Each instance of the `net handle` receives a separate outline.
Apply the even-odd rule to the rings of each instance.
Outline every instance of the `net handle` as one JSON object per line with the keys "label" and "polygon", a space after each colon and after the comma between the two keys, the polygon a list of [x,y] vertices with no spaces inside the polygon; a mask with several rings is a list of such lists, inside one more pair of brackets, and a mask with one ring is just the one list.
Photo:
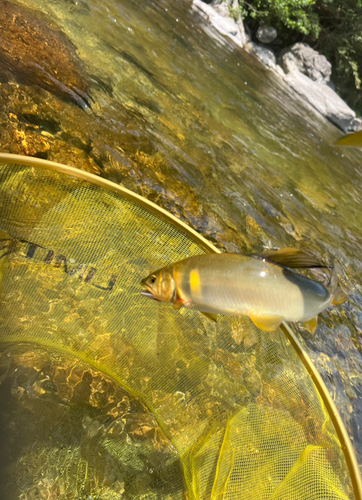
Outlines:
{"label": "net handle", "polygon": [[[85,171],[58,163],[32,157],[7,153],[0,153],[0,163],[8,163],[41,168],[47,170],[55,171],[87,181],[117,193],[151,211],[178,228],[190,237],[207,251],[214,253],[222,253],[219,249],[186,224],[162,208],[152,202],[122,186],[116,184],[108,180]],[[326,407],[341,443],[343,451],[350,474],[355,500],[362,500],[362,483],[359,468],[352,445],[342,420],[326,386],[308,354],[304,351],[302,346],[294,333],[284,321],[280,327],[287,338],[290,341],[311,377]]]}

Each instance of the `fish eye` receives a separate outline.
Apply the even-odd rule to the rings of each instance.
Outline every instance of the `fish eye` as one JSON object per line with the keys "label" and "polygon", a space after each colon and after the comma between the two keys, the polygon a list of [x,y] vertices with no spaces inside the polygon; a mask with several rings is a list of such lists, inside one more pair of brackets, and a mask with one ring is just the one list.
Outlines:
{"label": "fish eye", "polygon": [[153,274],[150,278],[150,281],[153,285],[156,281],[156,276],[154,275]]}

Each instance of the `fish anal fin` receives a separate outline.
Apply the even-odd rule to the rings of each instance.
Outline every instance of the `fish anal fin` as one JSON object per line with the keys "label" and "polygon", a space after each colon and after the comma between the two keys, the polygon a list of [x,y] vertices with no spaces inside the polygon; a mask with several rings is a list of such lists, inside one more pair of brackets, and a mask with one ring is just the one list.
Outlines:
{"label": "fish anal fin", "polygon": [[217,314],[209,313],[205,312],[201,312],[204,316],[210,320],[214,321],[215,323],[217,320]]}
{"label": "fish anal fin", "polygon": [[317,316],[313,318],[312,319],[305,322],[303,322],[303,326],[312,334],[314,334],[317,328],[318,316]]}
{"label": "fish anal fin", "polygon": [[276,330],[283,320],[283,318],[279,316],[264,315],[250,314],[249,316],[252,321],[256,327],[263,331],[266,331],[271,332],[275,330]]}
{"label": "fish anal fin", "polygon": [[184,304],[183,301],[178,301],[174,303],[173,304],[173,309],[178,310],[182,307],[183,307]]}
{"label": "fish anal fin", "polygon": [[303,250],[287,247],[289,248],[285,248],[274,250],[267,250],[259,254],[255,254],[255,257],[262,258],[279,265],[291,268],[304,268],[323,267],[327,267],[319,261],[316,257],[309,253]]}

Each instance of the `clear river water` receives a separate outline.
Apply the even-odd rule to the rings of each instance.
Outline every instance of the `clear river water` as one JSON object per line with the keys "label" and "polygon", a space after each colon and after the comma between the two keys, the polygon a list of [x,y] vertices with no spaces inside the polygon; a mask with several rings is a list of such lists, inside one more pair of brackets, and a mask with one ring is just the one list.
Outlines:
{"label": "clear river water", "polygon": [[[264,68],[254,57],[219,34],[200,17],[189,1],[160,0],[139,2],[135,0],[27,0],[20,3],[54,24],[54,29],[60,29],[75,46],[84,99],[75,103],[46,89],[35,87],[37,83],[20,77],[9,83],[5,77],[1,79],[1,120],[7,131],[0,134],[1,151],[30,154],[85,169],[118,183],[150,199],[190,225],[220,248],[232,252],[258,252],[267,247],[296,246],[310,250],[323,259],[336,263],[342,287],[350,300],[341,306],[332,307],[320,315],[318,328],[315,336],[300,327],[298,331],[304,346],[319,370],[337,406],[362,466],[362,300],[362,168],[361,150],[336,147],[335,142],[343,134],[336,127],[309,108],[272,73]],[[58,59],[55,50],[49,58]]]}

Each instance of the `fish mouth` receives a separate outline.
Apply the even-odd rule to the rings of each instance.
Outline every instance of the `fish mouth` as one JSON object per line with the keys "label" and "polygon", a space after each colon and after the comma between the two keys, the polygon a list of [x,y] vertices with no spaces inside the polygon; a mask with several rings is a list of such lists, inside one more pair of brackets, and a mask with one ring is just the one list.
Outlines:
{"label": "fish mouth", "polygon": [[[159,301],[159,299],[158,299],[154,296],[152,292],[146,289],[141,291],[141,295],[142,295],[151,299],[156,300],[154,301]],[[143,286],[145,286],[144,284]]]}

